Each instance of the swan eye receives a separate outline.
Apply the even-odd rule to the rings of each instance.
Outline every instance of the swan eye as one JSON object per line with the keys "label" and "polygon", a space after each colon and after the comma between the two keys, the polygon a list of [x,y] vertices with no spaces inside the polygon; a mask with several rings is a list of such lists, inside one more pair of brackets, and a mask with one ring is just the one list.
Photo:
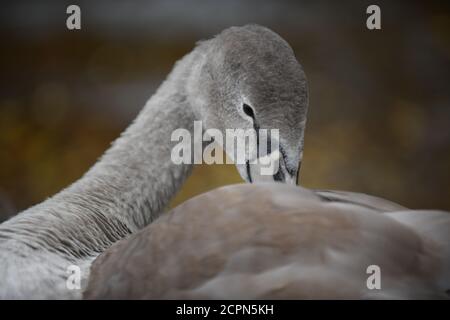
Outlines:
{"label": "swan eye", "polygon": [[243,104],[243,110],[246,115],[250,117],[254,120],[255,120],[255,117],[253,109],[248,105],[247,104]]}

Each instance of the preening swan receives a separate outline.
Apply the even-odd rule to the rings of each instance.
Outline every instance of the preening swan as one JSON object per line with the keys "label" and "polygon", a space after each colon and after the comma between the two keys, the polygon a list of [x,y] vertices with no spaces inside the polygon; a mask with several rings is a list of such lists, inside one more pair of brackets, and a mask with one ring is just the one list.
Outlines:
{"label": "preening swan", "polygon": [[[314,191],[279,183],[258,183],[226,186],[190,199],[139,232],[111,247],[95,261],[86,295],[90,299],[156,299],[297,299],[301,298],[348,299],[366,299],[449,298],[450,278],[450,216],[449,212],[410,210],[385,200],[365,195],[346,192]],[[369,276],[366,272],[369,266],[377,266],[380,272],[380,289],[369,289],[367,282]]]}
{"label": "preening swan", "polygon": [[[290,46],[275,33],[263,27],[253,25],[227,29],[214,38],[198,44],[192,52],[182,58],[133,123],[94,166],[77,182],[48,200],[17,215],[0,226],[0,298],[348,298],[448,298],[450,286],[450,216],[448,212],[411,210],[386,200],[357,193],[308,190],[295,186],[303,150],[303,139],[308,102],[306,77]],[[245,181],[259,183],[227,186],[195,197],[162,216],[158,217],[189,174],[192,165],[171,162],[171,133],[178,128],[193,130],[194,120],[202,120],[205,129],[216,128],[223,132],[229,128],[279,129],[280,168],[269,180],[286,183],[266,183],[267,177],[260,175],[256,165],[248,163],[235,165]],[[83,279],[81,290],[70,290],[66,285],[68,265],[81,266]],[[367,270],[371,265],[380,269],[381,287],[372,289],[367,286]],[[264,158],[257,140],[252,147],[258,150],[257,156]]]}
{"label": "preening swan", "polygon": [[[91,169],[79,180],[51,198],[19,214],[0,225],[0,280],[0,298],[80,298],[88,280],[91,262],[115,242],[143,228],[159,215],[190,173],[191,165],[186,164],[176,165],[171,160],[171,133],[178,128],[192,129],[195,120],[202,120],[205,129],[216,128],[223,132],[226,128],[278,128],[280,132],[279,146],[283,151],[279,172],[271,179],[295,184],[303,147],[303,136],[308,102],[306,78],[289,45],[278,35],[264,27],[251,26],[229,28],[212,39],[198,43],[194,50],[180,60],[131,125]],[[66,285],[68,265],[80,265],[83,279],[81,290],[69,290]],[[264,179],[252,165],[238,164],[237,168],[244,180],[256,182]]]}

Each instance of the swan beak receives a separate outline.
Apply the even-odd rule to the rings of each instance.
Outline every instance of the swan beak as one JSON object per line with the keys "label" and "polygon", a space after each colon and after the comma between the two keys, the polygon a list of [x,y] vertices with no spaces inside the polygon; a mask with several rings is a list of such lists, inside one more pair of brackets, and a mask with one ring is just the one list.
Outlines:
{"label": "swan beak", "polygon": [[296,183],[294,184],[299,185],[300,177],[300,171],[302,162],[300,160],[296,174]]}
{"label": "swan beak", "polygon": [[274,174],[273,179],[275,181],[281,182],[292,185],[298,185],[299,181],[299,174],[301,163],[301,155],[298,160],[298,164],[297,168],[289,168],[288,170],[286,163],[288,162],[286,158],[286,154],[283,152],[281,157],[280,157],[278,162],[279,164],[278,171]]}
{"label": "swan beak", "polygon": [[286,161],[279,151],[275,151],[270,154],[259,158],[258,164],[251,164],[248,160],[246,163],[246,169],[247,181],[251,183],[260,182],[274,182],[272,181],[294,185],[298,185],[298,173],[300,166],[298,166],[297,170],[288,170],[286,167]]}

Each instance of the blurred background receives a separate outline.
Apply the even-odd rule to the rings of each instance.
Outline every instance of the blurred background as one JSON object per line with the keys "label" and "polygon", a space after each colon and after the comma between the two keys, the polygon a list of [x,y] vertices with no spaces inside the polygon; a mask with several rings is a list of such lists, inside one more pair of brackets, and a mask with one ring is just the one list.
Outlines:
{"label": "blurred background", "polygon": [[[197,40],[208,38],[229,26],[256,23],[272,28],[291,44],[309,79],[310,91],[310,106],[300,184],[310,188],[342,189],[377,195],[413,208],[429,208],[450,209],[450,2],[378,1],[228,1],[39,1],[24,1],[2,1],[0,19],[0,220],[43,200],[80,177],[130,122],[170,71],[175,61],[191,50]],[[231,165],[198,166],[171,205],[218,186],[242,181]],[[382,31],[371,31],[366,28],[366,9],[369,4],[378,4],[381,8]],[[66,7],[77,3],[81,8],[82,29],[77,31],[66,30]]]}

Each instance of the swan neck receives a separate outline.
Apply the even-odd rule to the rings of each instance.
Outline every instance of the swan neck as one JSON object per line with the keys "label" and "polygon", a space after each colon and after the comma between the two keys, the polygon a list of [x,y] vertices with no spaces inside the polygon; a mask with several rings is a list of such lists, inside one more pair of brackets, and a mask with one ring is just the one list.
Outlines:
{"label": "swan neck", "polygon": [[192,132],[195,116],[189,104],[180,78],[169,77],[153,97],[147,102],[145,107],[129,128],[114,142],[112,146],[99,161],[84,177],[74,189],[79,189],[89,197],[100,198],[107,197],[105,207],[101,209],[116,217],[132,228],[141,228],[156,218],[166,207],[171,199],[177,192],[191,171],[191,164],[174,164],[171,158],[172,143],[171,134],[176,128],[185,128]]}

